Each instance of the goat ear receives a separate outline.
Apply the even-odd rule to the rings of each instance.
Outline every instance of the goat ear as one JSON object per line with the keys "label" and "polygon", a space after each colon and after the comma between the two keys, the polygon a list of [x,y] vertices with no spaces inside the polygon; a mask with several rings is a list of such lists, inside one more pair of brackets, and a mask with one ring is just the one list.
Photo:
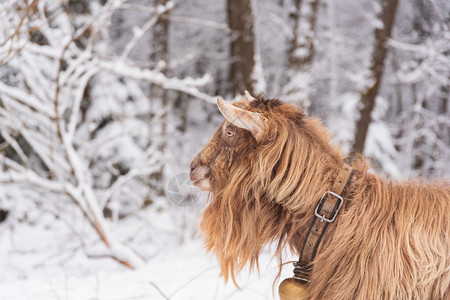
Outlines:
{"label": "goat ear", "polygon": [[217,104],[220,111],[225,118],[234,125],[240,128],[247,130],[251,132],[256,141],[260,141],[264,133],[265,129],[265,119],[262,115],[258,113],[245,110],[232,105],[224,101],[222,98],[218,97],[217,100]]}
{"label": "goat ear", "polygon": [[252,96],[251,95],[246,89],[245,92],[244,92],[246,97],[249,102],[251,102],[255,100],[257,100]]}

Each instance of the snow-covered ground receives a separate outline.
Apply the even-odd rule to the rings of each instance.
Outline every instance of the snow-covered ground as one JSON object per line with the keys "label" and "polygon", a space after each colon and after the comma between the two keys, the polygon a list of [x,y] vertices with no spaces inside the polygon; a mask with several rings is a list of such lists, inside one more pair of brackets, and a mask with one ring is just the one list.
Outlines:
{"label": "snow-covered ground", "polygon": [[[200,240],[196,239],[187,243],[182,246],[167,250],[148,262],[146,266],[136,271],[122,270],[108,272],[99,270],[88,276],[78,276],[59,270],[54,272],[42,270],[27,279],[0,282],[0,300],[22,300],[31,299],[35,300],[68,299],[80,300],[89,299],[116,300],[135,299],[169,299],[173,300],[204,299],[235,299],[278,299],[277,288],[272,289],[273,281],[278,271],[276,259],[270,259],[269,252],[263,253],[261,257],[261,272],[258,276],[256,271],[249,273],[244,271],[239,277],[240,290],[230,282],[226,283],[219,275],[219,269],[215,258],[204,251]],[[290,276],[292,267],[288,264],[283,270],[282,278]]]}

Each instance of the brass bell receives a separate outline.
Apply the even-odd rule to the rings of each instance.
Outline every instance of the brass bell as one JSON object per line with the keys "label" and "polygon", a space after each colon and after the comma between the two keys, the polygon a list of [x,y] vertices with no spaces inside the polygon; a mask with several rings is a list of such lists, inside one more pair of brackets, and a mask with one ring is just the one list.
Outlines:
{"label": "brass bell", "polygon": [[288,278],[284,280],[280,284],[279,288],[279,292],[280,300],[299,300],[308,299],[308,294],[304,283],[300,281],[293,278]]}

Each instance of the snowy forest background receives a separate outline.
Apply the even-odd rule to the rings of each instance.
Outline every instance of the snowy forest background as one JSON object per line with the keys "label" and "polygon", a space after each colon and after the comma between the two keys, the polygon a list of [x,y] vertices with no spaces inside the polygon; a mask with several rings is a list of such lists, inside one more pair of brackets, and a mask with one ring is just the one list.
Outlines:
{"label": "snowy forest background", "polygon": [[[185,178],[190,161],[209,139],[222,120],[215,105],[215,95],[229,100],[239,97],[246,89],[255,96],[276,97],[303,107],[310,115],[320,117],[333,132],[346,153],[357,151],[369,157],[375,170],[387,177],[450,177],[450,122],[448,101],[450,97],[450,2],[446,0],[225,0],[221,1],[177,0],[2,0],[0,7],[0,299],[272,299],[272,281],[277,271],[267,252],[262,259],[268,265],[260,278],[243,276],[242,291],[221,281],[215,260],[203,251],[197,229],[199,215],[205,205],[205,196],[188,198],[187,203],[174,203],[169,194],[171,181]],[[193,193],[185,185],[180,193]]]}

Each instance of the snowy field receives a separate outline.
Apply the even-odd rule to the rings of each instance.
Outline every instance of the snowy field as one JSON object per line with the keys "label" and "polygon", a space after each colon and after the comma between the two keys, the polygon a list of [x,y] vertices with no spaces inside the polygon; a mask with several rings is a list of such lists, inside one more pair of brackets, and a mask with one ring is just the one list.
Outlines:
{"label": "snowy field", "polygon": [[[40,271],[34,274],[32,278],[25,280],[4,281],[0,283],[0,299],[11,300],[22,300],[31,299],[35,300],[66,299],[84,300],[91,299],[113,300],[140,299],[169,299],[173,300],[204,299],[229,299],[233,300],[242,299],[278,299],[277,290],[272,291],[272,283],[278,271],[276,262],[269,259],[268,253],[264,253],[261,257],[261,274],[244,272],[239,278],[240,289],[236,288],[231,281],[225,284],[223,279],[219,276],[219,269],[215,258],[205,253],[199,240],[195,240],[175,249],[169,249],[148,262],[146,266],[136,271],[124,270],[117,270],[109,272],[92,270],[93,275],[85,276],[75,276],[71,273],[60,270],[50,271]],[[282,278],[290,276],[292,267],[289,265],[284,268]]]}

